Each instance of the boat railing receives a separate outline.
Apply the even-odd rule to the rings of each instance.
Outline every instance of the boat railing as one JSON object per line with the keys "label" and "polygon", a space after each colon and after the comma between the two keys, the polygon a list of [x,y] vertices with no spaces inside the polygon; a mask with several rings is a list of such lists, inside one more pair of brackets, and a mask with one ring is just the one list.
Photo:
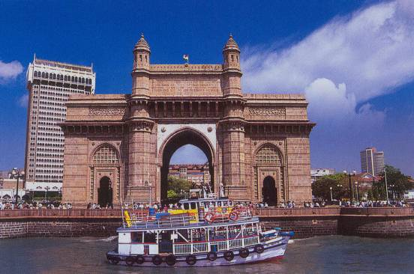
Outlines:
{"label": "boat railing", "polygon": [[191,224],[192,217],[186,214],[182,214],[178,215],[168,215],[157,218],[154,216],[146,216],[138,217],[132,215],[130,220],[132,227],[143,228],[159,228],[174,227],[187,226]]}
{"label": "boat railing", "polygon": [[183,243],[177,243],[173,245],[174,250],[174,254],[187,254],[202,253],[212,251],[224,251],[232,249],[245,247],[254,245],[259,243],[259,238],[256,234],[256,236],[226,240],[205,242]]}

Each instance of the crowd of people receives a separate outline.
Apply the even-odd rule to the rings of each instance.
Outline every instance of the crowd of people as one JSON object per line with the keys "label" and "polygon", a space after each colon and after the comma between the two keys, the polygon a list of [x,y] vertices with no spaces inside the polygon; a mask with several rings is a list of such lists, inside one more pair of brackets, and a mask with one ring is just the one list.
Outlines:
{"label": "crowd of people", "polygon": [[[276,206],[270,206],[267,202],[263,202],[254,204],[251,202],[233,202],[231,206],[248,207],[251,209],[270,208],[294,208],[298,207],[311,208],[319,208],[329,206],[364,208],[371,207],[406,207],[411,206],[404,201],[373,201],[369,200],[367,201],[356,201],[352,202],[348,201],[341,201],[329,202],[323,201],[305,202],[299,206],[293,201],[283,202]],[[12,201],[0,201],[0,210],[31,209],[71,209],[73,208],[71,203],[52,202],[41,201],[21,202],[16,203]],[[146,203],[133,202],[131,203],[124,203],[123,208],[126,209],[140,210],[153,208],[157,211],[163,211],[167,212],[169,210],[184,209],[184,206],[180,203],[163,204],[156,202],[152,204]],[[113,203],[109,203],[104,207],[96,203],[89,203],[86,209],[114,209]]]}
{"label": "crowd of people", "polygon": [[71,203],[50,202],[42,201],[22,202],[14,203],[16,202],[7,201],[1,202],[0,200],[0,210],[17,210],[28,209],[32,210],[39,209],[61,209],[65,210],[73,208]]}
{"label": "crowd of people", "polygon": [[87,209],[93,209],[91,210],[100,209],[114,209],[114,207],[112,203],[107,203],[106,205],[102,206],[100,204],[94,203],[88,203],[87,205]]}
{"label": "crowd of people", "polygon": [[409,205],[404,201],[388,201],[390,202],[384,201],[375,201],[369,200],[367,201],[357,201],[353,202],[347,201],[340,201],[339,204],[340,207],[356,207],[360,208],[373,207],[406,207]]}

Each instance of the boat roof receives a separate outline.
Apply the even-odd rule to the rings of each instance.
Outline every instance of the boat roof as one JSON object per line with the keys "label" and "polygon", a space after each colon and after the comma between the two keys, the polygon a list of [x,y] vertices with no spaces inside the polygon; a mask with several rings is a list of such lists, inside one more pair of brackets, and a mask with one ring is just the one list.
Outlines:
{"label": "boat roof", "polygon": [[222,222],[214,223],[210,224],[205,222],[194,223],[190,223],[185,225],[177,225],[173,226],[161,223],[161,224],[157,221],[137,224],[130,227],[121,227],[117,229],[117,232],[121,233],[141,231],[169,230],[191,229],[196,228],[205,228],[218,227],[231,226],[249,224],[260,222],[258,217],[252,217],[252,218],[241,220],[230,222]]}

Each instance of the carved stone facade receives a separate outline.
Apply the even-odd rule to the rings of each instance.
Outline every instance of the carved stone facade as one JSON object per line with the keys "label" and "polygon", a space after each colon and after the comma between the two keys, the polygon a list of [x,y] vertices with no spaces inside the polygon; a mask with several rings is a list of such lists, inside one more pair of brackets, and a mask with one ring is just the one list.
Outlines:
{"label": "carved stone facade", "polygon": [[267,201],[271,206],[289,201],[302,202],[311,200],[309,135],[314,125],[307,118],[307,103],[304,96],[295,94],[244,94],[241,89],[240,50],[231,36],[223,49],[224,64],[202,65],[179,64],[175,65],[150,65],[150,47],[142,36],[134,48],[134,58],[132,74],[132,93],[124,95],[118,94],[110,95],[72,96],[67,103],[67,119],[61,126],[65,134],[65,157],[63,191],[64,201],[72,202],[78,206],[83,206],[90,202],[111,203],[115,205],[125,201],[150,202],[161,201],[167,196],[166,184],[170,160],[174,152],[183,145],[192,144],[200,148],[206,155],[209,162],[209,171],[214,191],[219,191],[219,184],[223,183],[230,199],[258,202]]}

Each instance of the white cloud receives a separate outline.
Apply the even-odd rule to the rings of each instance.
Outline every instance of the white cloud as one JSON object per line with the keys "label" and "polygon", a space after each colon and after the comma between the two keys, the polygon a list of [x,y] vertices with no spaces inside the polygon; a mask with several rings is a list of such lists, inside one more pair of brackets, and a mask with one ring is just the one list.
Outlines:
{"label": "white cloud", "polygon": [[15,79],[18,75],[22,73],[24,68],[21,63],[17,61],[13,61],[9,63],[4,63],[4,62],[0,60],[0,83],[4,82],[8,80]]}
{"label": "white cloud", "polygon": [[292,93],[305,92],[310,104],[310,118],[339,119],[362,117],[378,120],[382,120],[385,115],[375,110],[369,105],[364,105],[357,110],[358,106],[375,97],[389,93],[395,88],[413,80],[414,70],[414,60],[413,1],[395,1],[377,4],[358,11],[346,17],[336,18],[311,34],[301,41],[285,49],[280,50],[268,49],[258,51],[259,47],[254,47],[243,49],[242,64],[244,74],[243,83],[244,91],[255,92]]}
{"label": "white cloud", "polygon": [[29,95],[27,94],[25,94],[19,98],[18,102],[19,106],[26,108],[27,108],[29,99]]}

